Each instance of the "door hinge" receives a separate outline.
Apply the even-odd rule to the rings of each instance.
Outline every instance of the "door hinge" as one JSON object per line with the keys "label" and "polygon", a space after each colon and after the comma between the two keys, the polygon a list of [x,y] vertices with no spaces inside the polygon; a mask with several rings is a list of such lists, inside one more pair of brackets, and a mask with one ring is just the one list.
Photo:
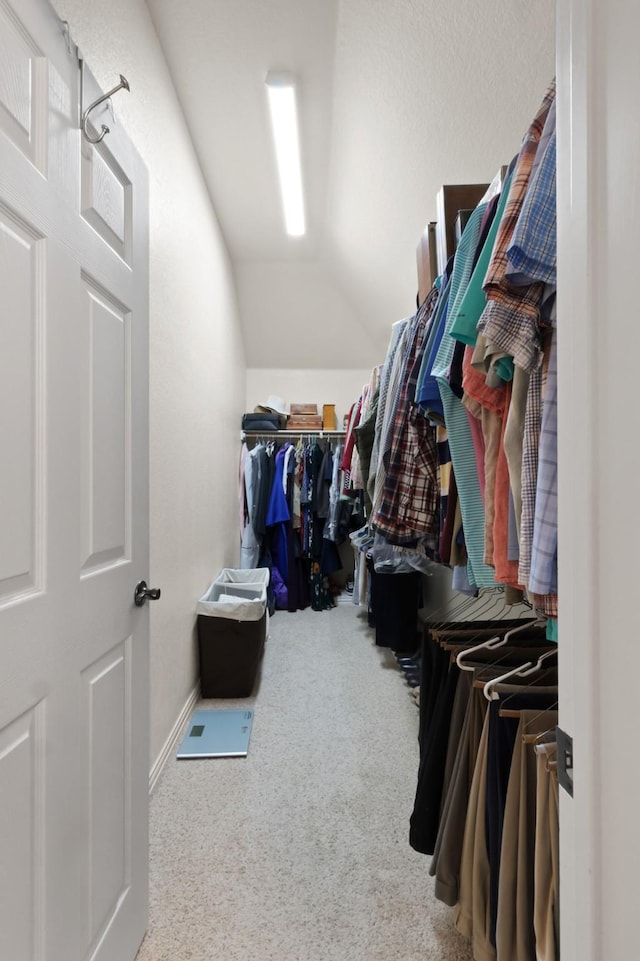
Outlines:
{"label": "door hinge", "polygon": [[573,798],[573,738],[557,726],[556,731],[557,755],[557,762],[558,784]]}

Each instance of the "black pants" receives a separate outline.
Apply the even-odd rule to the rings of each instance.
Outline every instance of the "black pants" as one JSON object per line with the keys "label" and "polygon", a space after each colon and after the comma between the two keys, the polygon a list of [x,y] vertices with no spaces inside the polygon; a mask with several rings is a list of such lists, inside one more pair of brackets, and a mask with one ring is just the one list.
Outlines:
{"label": "black pants", "polygon": [[417,632],[417,615],[420,603],[421,587],[421,574],[416,572],[401,574],[375,573],[372,583],[372,609],[375,622],[376,644],[382,647],[388,647],[398,652],[414,653],[418,645]]}
{"label": "black pants", "polygon": [[[432,678],[429,687],[420,747],[420,760],[414,808],[410,820],[410,845],[415,850],[425,854],[433,854],[438,832],[445,770],[453,706],[460,672],[456,665],[449,665],[446,671],[442,672],[443,662],[442,657],[436,656],[433,661],[439,675]],[[423,656],[423,677],[429,670],[429,657]],[[439,650],[448,664],[449,654]],[[435,643],[429,637],[427,647]],[[423,705],[421,684],[421,713]]]}

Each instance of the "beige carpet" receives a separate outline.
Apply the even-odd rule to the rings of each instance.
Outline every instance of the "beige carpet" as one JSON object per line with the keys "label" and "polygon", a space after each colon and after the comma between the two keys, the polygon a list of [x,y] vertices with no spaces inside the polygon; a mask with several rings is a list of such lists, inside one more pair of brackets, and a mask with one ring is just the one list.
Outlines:
{"label": "beige carpet", "polygon": [[149,930],[137,961],[401,961],[469,961],[468,943],[454,931],[451,911],[433,899],[427,859],[409,849],[408,834],[418,762],[417,738],[418,712],[389,653],[375,647],[372,634],[356,607],[347,603],[327,612],[277,613],[273,619],[257,695],[249,700],[200,702],[203,707],[254,706],[256,715],[247,759],[169,761],[151,800],[151,898]]}

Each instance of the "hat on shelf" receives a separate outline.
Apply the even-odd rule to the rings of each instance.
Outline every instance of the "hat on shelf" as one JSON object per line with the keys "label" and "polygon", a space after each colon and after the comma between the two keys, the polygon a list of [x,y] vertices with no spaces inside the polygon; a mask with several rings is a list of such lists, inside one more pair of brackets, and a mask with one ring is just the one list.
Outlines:
{"label": "hat on shelf", "polygon": [[254,409],[255,412],[275,413],[286,416],[285,405],[285,401],[280,397],[276,395],[269,395],[265,403],[257,405]]}

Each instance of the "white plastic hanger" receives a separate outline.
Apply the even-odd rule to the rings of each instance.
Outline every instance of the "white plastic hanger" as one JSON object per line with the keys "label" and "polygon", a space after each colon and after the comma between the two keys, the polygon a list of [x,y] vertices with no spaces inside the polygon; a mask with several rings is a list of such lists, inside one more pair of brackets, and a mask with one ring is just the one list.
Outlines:
{"label": "white plastic hanger", "polygon": [[502,647],[506,642],[506,638],[501,638],[497,636],[481,643],[465,649],[458,653],[456,660],[457,666],[464,671],[473,671],[474,667],[463,663],[465,659],[475,652],[482,650],[493,650]]}
{"label": "white plastic hanger", "polygon": [[506,645],[513,635],[530,628],[546,625],[546,620],[538,619],[528,621],[524,624],[509,630],[501,639],[499,635],[472,647],[464,649],[457,655],[456,660],[457,666],[462,670],[473,672],[474,668],[463,663],[464,660],[471,654],[480,650],[493,650]]}
{"label": "white plastic hanger", "polygon": [[489,701],[498,699],[499,695],[492,689],[496,686],[505,682],[512,677],[526,677],[540,670],[545,660],[557,654],[557,649],[553,649],[545,652],[540,656],[535,664],[528,662],[513,669],[498,677],[490,679],[484,686],[483,691],[485,698]]}

